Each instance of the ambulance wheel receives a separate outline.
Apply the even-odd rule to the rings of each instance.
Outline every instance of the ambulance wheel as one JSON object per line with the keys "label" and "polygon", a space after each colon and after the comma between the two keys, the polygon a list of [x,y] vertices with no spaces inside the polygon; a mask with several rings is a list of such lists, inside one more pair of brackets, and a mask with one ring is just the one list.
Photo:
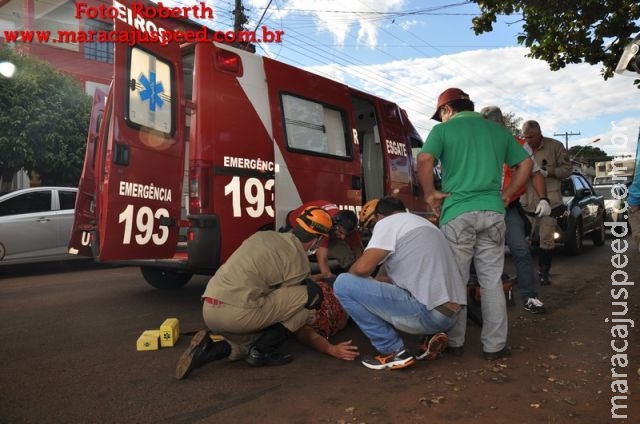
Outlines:
{"label": "ambulance wheel", "polygon": [[141,267],[141,272],[147,283],[156,288],[166,290],[177,289],[182,287],[188,283],[192,277],[191,273],[155,267]]}

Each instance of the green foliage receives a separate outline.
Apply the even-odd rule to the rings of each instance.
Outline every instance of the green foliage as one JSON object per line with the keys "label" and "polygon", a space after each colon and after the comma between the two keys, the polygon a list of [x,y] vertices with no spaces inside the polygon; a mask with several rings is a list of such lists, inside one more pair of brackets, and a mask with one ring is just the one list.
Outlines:
{"label": "green foliage", "polygon": [[527,56],[547,61],[551,70],[559,70],[568,64],[585,62],[593,65],[602,63],[602,74],[605,80],[612,76],[624,48],[640,30],[638,23],[640,16],[640,3],[632,0],[534,0],[523,1],[503,0],[472,0],[480,6],[481,15],[473,18],[473,28],[476,34],[492,31],[497,15],[521,15],[524,22],[523,28],[524,32],[518,36],[518,43],[529,48],[530,52]]}
{"label": "green foliage", "polygon": [[611,158],[606,152],[597,147],[587,145],[577,146],[573,146],[569,149],[569,153],[571,158],[588,164],[593,165],[597,162],[610,160]]}
{"label": "green foliage", "polygon": [[91,99],[74,79],[58,71],[47,63],[5,47],[0,47],[0,61],[7,61],[16,65],[16,71],[12,78],[0,77],[0,172],[5,181],[10,180],[12,175],[20,169],[34,170],[40,173],[43,185],[77,186],[82,167],[91,107]]}

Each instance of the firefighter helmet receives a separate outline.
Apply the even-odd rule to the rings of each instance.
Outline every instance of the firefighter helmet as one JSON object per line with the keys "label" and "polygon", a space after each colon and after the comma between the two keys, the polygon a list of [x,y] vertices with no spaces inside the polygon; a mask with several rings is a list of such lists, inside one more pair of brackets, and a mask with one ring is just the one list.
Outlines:
{"label": "firefighter helmet", "polygon": [[367,202],[362,208],[359,215],[359,223],[362,228],[368,229],[374,223],[375,217],[375,209],[378,203],[378,199],[372,199]]}
{"label": "firefighter helmet", "polygon": [[296,219],[296,223],[307,232],[311,234],[321,235],[322,236],[327,237],[332,226],[332,220],[330,216],[326,211],[319,207],[315,207],[311,206],[304,209]]}

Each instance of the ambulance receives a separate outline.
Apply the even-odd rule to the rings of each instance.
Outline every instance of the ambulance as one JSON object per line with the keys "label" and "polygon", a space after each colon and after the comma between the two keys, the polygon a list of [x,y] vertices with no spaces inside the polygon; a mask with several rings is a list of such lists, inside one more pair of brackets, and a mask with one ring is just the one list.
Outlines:
{"label": "ambulance", "polygon": [[[199,41],[179,43],[115,43],[114,76],[108,93],[95,93],[69,253],[93,257],[99,261],[126,261],[140,266],[145,280],[158,289],[182,288],[194,274],[213,274],[246,238],[258,231],[280,229],[288,212],[306,201],[325,199],[357,213],[366,200],[392,194],[403,200],[410,211],[428,217],[429,212],[416,176],[415,157],[423,142],[401,106],[346,85],[224,43]],[[184,20],[130,18],[133,2],[122,1],[117,4],[121,13],[114,19],[114,31],[169,31],[202,28]]]}

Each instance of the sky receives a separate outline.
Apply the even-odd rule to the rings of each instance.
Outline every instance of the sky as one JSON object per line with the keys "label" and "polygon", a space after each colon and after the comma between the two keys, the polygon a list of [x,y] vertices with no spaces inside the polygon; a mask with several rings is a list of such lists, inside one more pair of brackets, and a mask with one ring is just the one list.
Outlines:
{"label": "sky", "polygon": [[[540,123],[543,135],[557,139],[570,147],[587,145],[598,147],[611,155],[635,154],[640,124],[640,91],[633,86],[634,76],[617,75],[606,81],[601,76],[601,65],[572,64],[559,71],[551,71],[546,62],[525,57],[529,50],[518,45],[516,37],[521,31],[521,17],[516,15],[499,18],[492,32],[476,36],[471,28],[471,19],[480,11],[475,4],[459,0],[244,0],[244,8],[249,21],[245,28],[252,29],[261,26],[284,31],[281,43],[258,43],[257,53],[331,78],[395,102],[407,111],[410,119],[424,139],[436,122],[429,119],[435,110],[438,95],[448,87],[458,87],[468,93],[478,110],[487,105],[495,105],[523,120],[534,119]],[[234,0],[206,0],[215,10],[215,20],[206,25],[217,29],[230,29],[233,23]],[[192,4],[192,0],[179,0],[175,3]]]}

